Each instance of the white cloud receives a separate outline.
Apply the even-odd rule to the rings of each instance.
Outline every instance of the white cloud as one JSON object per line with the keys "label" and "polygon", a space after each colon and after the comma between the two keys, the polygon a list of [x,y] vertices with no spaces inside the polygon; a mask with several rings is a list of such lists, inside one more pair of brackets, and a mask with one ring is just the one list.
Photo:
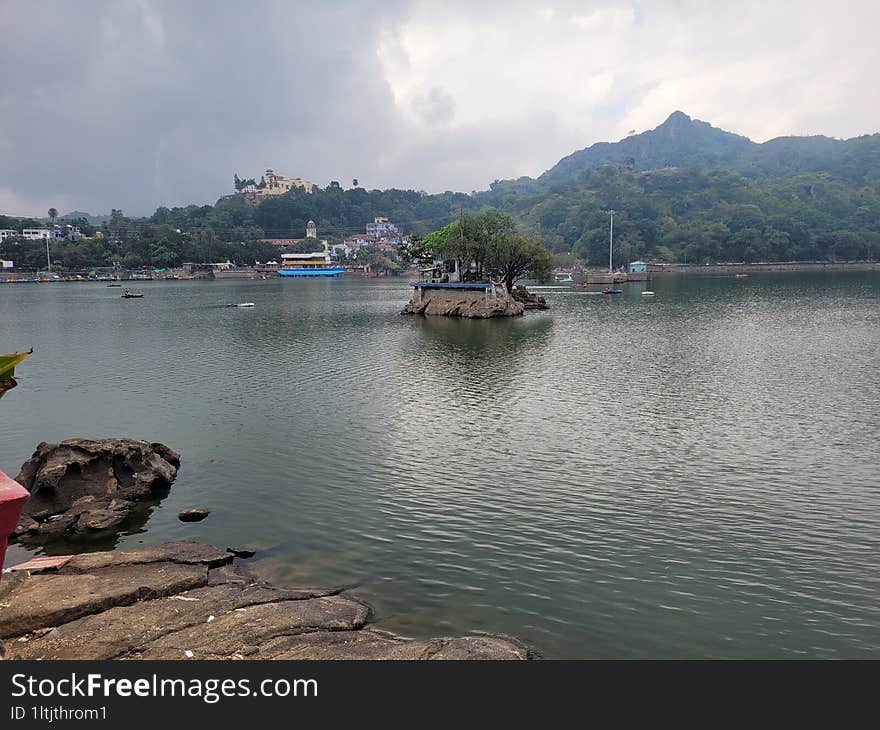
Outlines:
{"label": "white cloud", "polygon": [[583,30],[604,32],[613,31],[619,31],[628,27],[633,23],[635,16],[632,6],[609,6],[611,7],[600,8],[583,15],[573,15],[570,19],[571,23]]}

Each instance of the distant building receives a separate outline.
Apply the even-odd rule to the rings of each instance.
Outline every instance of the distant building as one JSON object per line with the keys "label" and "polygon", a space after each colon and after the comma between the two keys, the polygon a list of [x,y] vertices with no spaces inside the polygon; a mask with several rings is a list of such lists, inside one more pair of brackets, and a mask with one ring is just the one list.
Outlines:
{"label": "distant building", "polygon": [[242,189],[240,192],[250,194],[257,196],[267,196],[280,195],[286,193],[295,188],[303,189],[307,193],[313,193],[315,186],[313,182],[296,177],[289,179],[277,173],[273,169],[267,168],[263,176],[265,186],[250,185]]}
{"label": "distant building", "polygon": [[[314,220],[309,220],[306,227],[306,234],[305,238],[267,238],[259,239],[263,242],[269,243],[281,247],[288,247],[297,245],[307,240],[311,240],[318,244],[317,233],[317,228]],[[327,241],[322,239],[321,243],[326,247]]]}
{"label": "distant building", "polygon": [[355,234],[345,238],[343,243],[353,249],[362,248],[368,246],[375,246],[379,240],[377,236],[368,234]]}
{"label": "distant building", "polygon": [[0,260],[0,269],[12,269],[14,266],[14,262],[10,260]]}
{"label": "distant building", "polygon": [[67,224],[62,226],[56,226],[51,232],[51,238],[55,240],[61,240],[76,241],[85,238],[78,226]]}
{"label": "distant building", "polygon": [[385,239],[393,243],[399,242],[400,237],[400,233],[396,225],[390,222],[387,217],[375,217],[373,222],[366,224],[366,233],[374,236],[378,239]]}
{"label": "distant building", "polygon": [[0,242],[4,241],[11,237],[16,237],[20,235],[19,231],[12,229],[0,229]]}
{"label": "distant building", "polygon": [[631,273],[642,273],[647,272],[647,263],[640,261],[630,262],[628,271]]}
{"label": "distant building", "polygon": [[51,234],[48,229],[23,229],[21,235],[27,240],[48,240]]}
{"label": "distant building", "polygon": [[281,247],[287,247],[296,245],[306,240],[302,238],[264,238],[260,241]]}
{"label": "distant building", "polygon": [[346,243],[336,243],[331,245],[331,254],[337,257],[341,251],[347,257],[351,257],[354,250],[351,246]]}

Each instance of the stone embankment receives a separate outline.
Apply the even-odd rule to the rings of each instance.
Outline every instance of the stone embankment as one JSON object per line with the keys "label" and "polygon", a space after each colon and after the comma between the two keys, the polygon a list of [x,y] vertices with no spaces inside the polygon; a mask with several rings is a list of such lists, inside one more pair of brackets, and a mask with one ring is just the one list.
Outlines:
{"label": "stone embankment", "polygon": [[31,569],[12,569],[0,583],[0,635],[9,659],[527,659],[528,651],[510,641],[485,635],[410,641],[369,627],[370,610],[367,605],[337,589],[285,588],[252,579],[241,569],[232,553],[195,542],[172,542],[133,550],[84,554],[65,559],[37,559]]}
{"label": "stone embankment", "polygon": [[728,263],[707,265],[693,264],[650,264],[649,269],[649,275],[668,274],[734,275],[738,273],[748,273],[817,272],[874,271],[880,271],[880,262],[773,262],[771,263]]}

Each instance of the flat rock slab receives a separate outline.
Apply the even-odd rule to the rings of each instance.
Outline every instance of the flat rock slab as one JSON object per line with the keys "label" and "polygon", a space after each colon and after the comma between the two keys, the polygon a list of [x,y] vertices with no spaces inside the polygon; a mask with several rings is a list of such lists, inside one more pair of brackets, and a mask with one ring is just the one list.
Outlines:
{"label": "flat rock slab", "polygon": [[284,588],[253,580],[232,564],[233,556],[214,547],[192,542],[175,542],[124,551],[78,555],[53,573],[29,574],[23,571],[4,583],[0,599],[0,637],[6,638],[7,657],[26,659],[442,659],[528,659],[527,651],[515,643],[494,637],[470,637],[413,641],[366,628],[371,613],[368,605],[334,590]]}
{"label": "flat rock slab", "polygon": [[146,565],[120,566],[84,574],[35,575],[24,581],[0,604],[0,637],[8,637],[69,622],[86,615],[99,613],[113,607],[175,594],[207,584],[207,570],[204,566],[169,563],[155,563]]}
{"label": "flat rock slab", "polygon": [[75,572],[79,573],[92,571],[102,568],[126,565],[136,565],[160,562],[169,562],[183,564],[203,565],[212,568],[231,563],[235,557],[215,547],[191,541],[175,541],[123,551],[113,551],[81,554],[73,558],[64,568],[64,573]]}
{"label": "flat rock slab", "polygon": [[[202,629],[231,612],[241,615],[236,610],[264,604],[274,605],[284,601],[306,600],[320,596],[318,592],[293,590],[258,584],[225,583],[220,585],[200,588],[159,599],[116,607],[66,623],[41,634],[31,635],[8,645],[9,655],[26,659],[79,659],[87,656],[91,659],[112,659],[143,654],[150,645],[162,638],[190,629]],[[169,658],[183,658],[181,652],[168,650]]]}

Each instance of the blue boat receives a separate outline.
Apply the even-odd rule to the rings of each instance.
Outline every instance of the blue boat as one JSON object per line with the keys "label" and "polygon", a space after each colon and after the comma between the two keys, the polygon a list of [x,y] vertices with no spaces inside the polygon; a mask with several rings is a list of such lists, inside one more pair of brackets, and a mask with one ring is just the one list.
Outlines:
{"label": "blue boat", "polygon": [[604,290],[603,288],[603,293],[608,294],[619,294],[623,293],[623,289],[615,289],[605,288]]}
{"label": "blue boat", "polygon": [[343,266],[332,263],[329,252],[325,250],[324,252],[319,252],[299,254],[282,254],[282,265],[279,271],[280,275],[286,277],[334,277],[343,274],[345,270]]}

